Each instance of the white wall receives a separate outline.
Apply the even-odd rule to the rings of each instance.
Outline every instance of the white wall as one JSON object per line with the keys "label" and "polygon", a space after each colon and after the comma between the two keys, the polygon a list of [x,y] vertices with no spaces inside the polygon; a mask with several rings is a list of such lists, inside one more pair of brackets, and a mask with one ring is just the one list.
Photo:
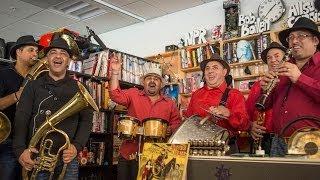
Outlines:
{"label": "white wall", "polygon": [[[215,25],[224,24],[224,17],[223,0],[218,0],[216,1],[168,15],[141,23],[136,24],[99,35],[99,36],[108,47],[142,57],[148,56],[164,52],[166,45],[174,44],[178,44],[180,39],[184,33],[189,32],[196,28],[204,27],[206,29],[210,29]],[[241,0],[241,14],[250,14],[250,11],[257,15],[257,10],[260,3],[265,0]],[[283,0],[287,7],[298,2],[300,0]],[[284,21],[284,17],[283,20],[272,26],[272,29],[279,28]],[[303,0],[309,2],[314,0]],[[287,18],[287,15],[283,16]]]}

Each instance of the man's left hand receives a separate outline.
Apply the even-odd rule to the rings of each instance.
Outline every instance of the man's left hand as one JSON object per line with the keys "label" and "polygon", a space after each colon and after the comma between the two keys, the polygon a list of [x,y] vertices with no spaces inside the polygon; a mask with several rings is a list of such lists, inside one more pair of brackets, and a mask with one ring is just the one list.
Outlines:
{"label": "man's left hand", "polygon": [[220,106],[222,105],[215,107],[211,106],[209,109],[209,112],[210,110],[211,114],[216,115],[220,115],[228,118],[230,116],[230,112],[229,109],[224,106]]}
{"label": "man's left hand", "polygon": [[63,162],[66,163],[70,163],[77,155],[77,151],[74,145],[72,143],[69,148],[64,150],[63,153],[62,158],[63,156]]}
{"label": "man's left hand", "polygon": [[286,76],[290,78],[290,79],[293,83],[297,82],[297,81],[301,74],[301,72],[298,67],[294,64],[288,62],[284,62],[280,67],[278,70],[278,75]]}

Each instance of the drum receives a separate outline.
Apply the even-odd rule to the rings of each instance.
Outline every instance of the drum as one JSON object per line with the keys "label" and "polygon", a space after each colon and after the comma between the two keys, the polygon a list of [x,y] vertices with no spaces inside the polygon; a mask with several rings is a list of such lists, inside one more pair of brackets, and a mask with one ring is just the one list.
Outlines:
{"label": "drum", "polygon": [[138,131],[139,125],[139,120],[136,118],[129,116],[123,116],[119,118],[118,125],[118,137],[121,139],[131,139],[135,137],[136,137]]}
{"label": "drum", "polygon": [[143,134],[145,138],[159,139],[164,138],[166,137],[166,133],[168,125],[168,122],[160,118],[148,118],[143,120]]}

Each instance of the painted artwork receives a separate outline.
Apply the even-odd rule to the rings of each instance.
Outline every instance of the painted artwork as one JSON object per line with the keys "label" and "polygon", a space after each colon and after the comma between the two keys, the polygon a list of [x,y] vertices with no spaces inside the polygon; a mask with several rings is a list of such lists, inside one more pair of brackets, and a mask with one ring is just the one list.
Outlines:
{"label": "painted artwork", "polygon": [[164,87],[163,90],[164,95],[170,98],[178,104],[179,87],[179,85],[177,84],[172,84],[174,85],[169,85]]}
{"label": "painted artwork", "polygon": [[189,144],[180,144],[158,143],[145,143],[143,149],[142,154],[140,158],[138,174],[137,180],[152,180],[156,179],[165,180],[180,180],[185,179],[188,158],[189,152]]}

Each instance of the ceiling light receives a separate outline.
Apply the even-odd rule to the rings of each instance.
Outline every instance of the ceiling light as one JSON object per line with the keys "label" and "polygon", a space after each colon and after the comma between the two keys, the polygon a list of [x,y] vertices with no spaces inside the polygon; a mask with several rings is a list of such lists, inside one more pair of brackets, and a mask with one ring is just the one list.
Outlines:
{"label": "ceiling light", "polygon": [[142,21],[146,21],[146,19],[140,16],[138,16],[132,13],[122,9],[118,7],[113,5],[101,0],[92,0],[98,3],[108,7],[112,9],[120,12],[134,18],[139,20]]}

